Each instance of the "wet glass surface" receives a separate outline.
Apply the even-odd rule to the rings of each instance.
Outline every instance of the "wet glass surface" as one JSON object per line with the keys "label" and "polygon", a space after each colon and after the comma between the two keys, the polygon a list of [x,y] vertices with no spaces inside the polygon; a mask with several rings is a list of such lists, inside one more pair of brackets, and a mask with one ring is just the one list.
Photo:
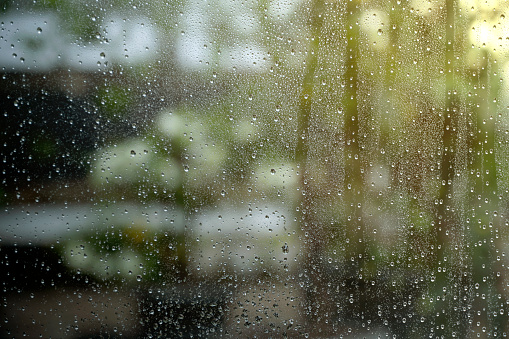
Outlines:
{"label": "wet glass surface", "polygon": [[509,164],[509,124],[508,115],[509,31],[507,4],[502,1],[326,1],[318,0],[272,1],[66,1],[2,2],[0,16],[0,147],[1,169],[0,204],[1,338],[169,337],[299,337],[496,338],[508,335]]}

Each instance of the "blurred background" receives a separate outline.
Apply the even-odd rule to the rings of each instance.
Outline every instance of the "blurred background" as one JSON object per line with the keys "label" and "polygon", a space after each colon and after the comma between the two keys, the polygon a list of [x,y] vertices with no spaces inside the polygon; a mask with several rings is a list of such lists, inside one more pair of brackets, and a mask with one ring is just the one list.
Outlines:
{"label": "blurred background", "polygon": [[1,159],[0,214],[1,316],[0,337],[150,337],[310,337],[487,338],[507,336],[509,329],[508,222],[509,182],[509,34],[508,3],[496,0],[381,0],[377,1],[269,0],[95,1],[61,0],[13,2],[0,0],[0,153]]}

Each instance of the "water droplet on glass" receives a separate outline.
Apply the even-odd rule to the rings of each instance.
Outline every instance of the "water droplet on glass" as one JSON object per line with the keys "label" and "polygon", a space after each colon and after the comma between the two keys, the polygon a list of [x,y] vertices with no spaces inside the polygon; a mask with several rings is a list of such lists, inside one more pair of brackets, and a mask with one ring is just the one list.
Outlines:
{"label": "water droplet on glass", "polygon": [[287,243],[285,243],[282,247],[282,252],[286,254],[287,253],[289,252],[289,247]]}

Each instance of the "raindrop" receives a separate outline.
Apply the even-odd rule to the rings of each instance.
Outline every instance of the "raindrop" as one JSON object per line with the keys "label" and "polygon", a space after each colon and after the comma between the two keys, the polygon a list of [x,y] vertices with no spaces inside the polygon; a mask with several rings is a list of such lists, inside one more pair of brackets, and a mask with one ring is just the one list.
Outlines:
{"label": "raindrop", "polygon": [[289,252],[289,247],[287,243],[285,243],[282,247],[282,252],[286,254],[287,253]]}

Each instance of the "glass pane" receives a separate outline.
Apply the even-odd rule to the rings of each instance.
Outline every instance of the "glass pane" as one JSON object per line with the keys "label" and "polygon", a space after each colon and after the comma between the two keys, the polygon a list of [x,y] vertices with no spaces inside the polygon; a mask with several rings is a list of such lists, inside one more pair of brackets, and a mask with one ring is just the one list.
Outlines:
{"label": "glass pane", "polygon": [[0,266],[2,273],[2,337],[320,337],[476,338],[505,337],[508,333],[508,274],[509,132],[508,107],[509,41],[506,3],[501,1],[388,0],[366,1],[279,0],[263,1],[65,1],[2,2],[0,16],[1,117]]}

